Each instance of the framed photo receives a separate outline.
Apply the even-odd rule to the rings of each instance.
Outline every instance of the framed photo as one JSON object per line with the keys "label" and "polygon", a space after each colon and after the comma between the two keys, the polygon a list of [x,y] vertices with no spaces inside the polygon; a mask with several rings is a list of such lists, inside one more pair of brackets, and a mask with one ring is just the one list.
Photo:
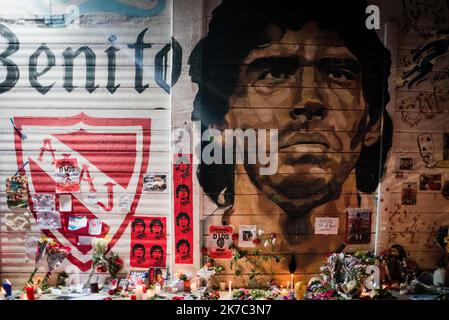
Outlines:
{"label": "framed photo", "polygon": [[127,278],[123,278],[119,280],[118,287],[121,287],[124,291],[128,290],[128,288],[129,280]]}
{"label": "framed photo", "polygon": [[255,247],[255,245],[253,241],[257,236],[257,226],[255,225],[240,225],[239,228],[239,246],[242,247]]}
{"label": "framed photo", "polygon": [[348,214],[347,221],[347,233],[346,240],[348,244],[366,244],[370,243],[371,239],[371,217],[372,213],[370,208],[348,208],[347,213]]}
{"label": "framed photo", "polygon": [[165,283],[168,279],[169,271],[168,273],[168,268],[165,268],[153,267],[148,269],[148,281],[149,285],[158,284],[159,284],[161,288],[164,288]]}
{"label": "framed photo", "polygon": [[127,289],[130,290],[134,290],[140,279],[144,284],[148,285],[148,271],[146,270],[139,270],[133,269],[128,272],[126,279],[128,282]]}

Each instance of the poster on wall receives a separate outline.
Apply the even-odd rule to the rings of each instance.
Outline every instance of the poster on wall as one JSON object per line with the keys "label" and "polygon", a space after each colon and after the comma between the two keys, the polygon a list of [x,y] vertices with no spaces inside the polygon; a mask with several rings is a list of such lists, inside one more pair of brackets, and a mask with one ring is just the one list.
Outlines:
{"label": "poster on wall", "polygon": [[240,225],[239,228],[239,247],[255,247],[255,245],[253,241],[256,239],[257,235],[257,229],[256,225]]}
{"label": "poster on wall", "polygon": [[366,244],[370,243],[371,239],[371,218],[372,212],[370,208],[348,208],[347,213],[347,230],[346,240],[348,244]]}
{"label": "poster on wall", "polygon": [[192,166],[192,155],[181,154],[177,154],[174,156],[173,167],[173,183],[174,205],[174,218],[175,224],[174,228],[175,232],[175,263],[186,264],[193,264],[193,258],[194,247],[193,238],[193,217]]}
{"label": "poster on wall", "polygon": [[232,249],[231,251],[232,239],[233,227],[229,226],[210,226],[209,231],[208,252],[209,256],[213,258],[224,259],[230,259],[232,256]]}
{"label": "poster on wall", "polygon": [[55,165],[55,174],[54,176],[56,184],[56,193],[65,193],[80,192],[80,169],[78,165],[78,159],[71,157],[67,156],[62,159],[57,159]]}
{"label": "poster on wall", "polygon": [[168,190],[167,187],[167,178],[168,174],[166,173],[150,173],[146,175],[145,175],[143,179],[144,179],[144,191],[147,192],[164,192]]}
{"label": "poster on wall", "polygon": [[59,212],[51,211],[37,211],[36,216],[37,222],[41,230],[53,230],[60,229],[61,227],[61,218]]}
{"label": "poster on wall", "polygon": [[7,202],[8,208],[12,209],[17,208],[28,208],[28,180],[27,176],[23,175],[15,175],[17,176],[8,177],[6,180],[6,186]]}
{"label": "poster on wall", "polygon": [[166,267],[166,250],[167,246],[166,223],[166,217],[134,216],[131,225],[131,240],[130,263],[132,267],[142,268],[157,267]]}
{"label": "poster on wall", "polygon": [[55,210],[55,195],[53,194],[44,194],[36,193],[31,196],[32,198],[33,208],[35,212],[45,211],[48,212],[54,212]]}

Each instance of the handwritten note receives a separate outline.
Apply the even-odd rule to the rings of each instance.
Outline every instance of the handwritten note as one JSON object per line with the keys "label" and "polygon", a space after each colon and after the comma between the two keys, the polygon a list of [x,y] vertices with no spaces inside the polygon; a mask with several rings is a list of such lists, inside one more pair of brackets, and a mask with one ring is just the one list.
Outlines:
{"label": "handwritten note", "polygon": [[315,219],[315,234],[323,234],[327,235],[334,234],[338,234],[339,220],[339,218],[321,217]]}

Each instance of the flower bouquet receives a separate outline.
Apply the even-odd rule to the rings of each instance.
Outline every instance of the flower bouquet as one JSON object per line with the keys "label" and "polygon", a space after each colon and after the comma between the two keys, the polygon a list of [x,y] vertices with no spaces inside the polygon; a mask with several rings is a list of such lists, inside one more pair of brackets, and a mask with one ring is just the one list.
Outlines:
{"label": "flower bouquet", "polygon": [[190,291],[190,285],[191,275],[188,274],[183,272],[179,272],[175,273],[175,276],[178,280],[176,284],[176,288],[180,291],[186,291],[186,292]]}
{"label": "flower bouquet", "polygon": [[267,296],[267,291],[258,289],[253,289],[239,288],[241,289],[234,290],[232,294],[232,299],[235,300],[258,300],[265,299]]}
{"label": "flower bouquet", "polygon": [[93,254],[92,255],[92,268],[86,283],[84,287],[88,288],[90,287],[91,279],[95,271],[103,272],[107,272],[107,260],[105,254],[108,248],[108,241],[102,238],[94,238],[92,241]]}
{"label": "flower bouquet", "polygon": [[40,283],[39,288],[46,289],[47,283],[52,271],[62,263],[68,255],[70,253],[71,249],[58,243],[52,239],[42,235],[37,243],[35,261],[35,267],[23,289],[23,291],[28,284],[34,284],[33,278],[38,269],[42,264],[45,260],[47,262],[48,270],[42,282]]}
{"label": "flower bouquet", "polygon": [[124,263],[117,253],[110,251],[106,256],[107,266],[108,264],[108,270],[114,280],[116,278],[119,271],[123,268]]}

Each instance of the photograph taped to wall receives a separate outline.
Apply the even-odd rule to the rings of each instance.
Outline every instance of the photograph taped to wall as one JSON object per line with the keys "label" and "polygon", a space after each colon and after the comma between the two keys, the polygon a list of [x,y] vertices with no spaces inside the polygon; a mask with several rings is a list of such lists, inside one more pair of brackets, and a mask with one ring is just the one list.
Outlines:
{"label": "photograph taped to wall", "polygon": [[28,180],[27,176],[23,175],[17,175],[15,176],[11,176],[6,179],[6,186],[7,202],[8,208],[12,209],[19,208],[28,208]]}
{"label": "photograph taped to wall", "polygon": [[239,247],[255,247],[255,245],[253,241],[256,239],[257,235],[257,226],[255,225],[240,225],[239,228]]}
{"label": "photograph taped to wall", "polygon": [[31,231],[30,213],[26,212],[15,212],[13,213],[6,213],[3,215],[4,219],[4,223],[6,227],[6,231],[9,232],[16,232]]}
{"label": "photograph taped to wall", "polygon": [[420,175],[420,183],[419,185],[420,191],[438,191],[442,189],[442,175],[440,174],[434,175],[427,174],[423,175]]}
{"label": "photograph taped to wall", "polygon": [[347,233],[346,240],[348,244],[365,244],[370,243],[371,239],[371,220],[372,210],[369,208],[348,208],[347,213]]}
{"label": "photograph taped to wall", "polygon": [[168,190],[167,185],[167,181],[168,173],[148,173],[143,177],[144,183],[144,191],[147,192],[165,192]]}
{"label": "photograph taped to wall", "polygon": [[406,182],[402,184],[402,205],[416,205],[417,201],[417,183],[415,182]]}
{"label": "photograph taped to wall", "polygon": [[55,211],[51,212],[43,211],[38,211],[36,214],[37,222],[39,226],[42,230],[51,230],[60,229],[61,227],[61,220],[60,213]]}
{"label": "photograph taped to wall", "polygon": [[414,168],[414,159],[411,157],[398,157],[396,160],[396,171],[412,171]]}
{"label": "photograph taped to wall", "polygon": [[36,194],[32,194],[32,196],[33,208],[35,212],[39,211],[54,212],[55,210],[55,194],[51,194],[35,193]]}

